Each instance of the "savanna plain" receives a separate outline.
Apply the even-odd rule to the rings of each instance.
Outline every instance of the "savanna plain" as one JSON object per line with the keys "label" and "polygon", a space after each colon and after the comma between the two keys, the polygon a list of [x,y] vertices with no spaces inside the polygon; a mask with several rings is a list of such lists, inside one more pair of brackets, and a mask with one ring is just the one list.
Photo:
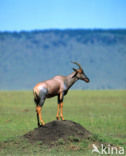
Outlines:
{"label": "savanna plain", "polygon": [[[0,156],[13,156],[24,155],[37,156],[41,155],[46,156],[84,156],[97,155],[97,153],[92,153],[92,144],[98,145],[99,147],[101,143],[106,145],[108,144],[117,147],[124,147],[126,155],[126,90],[100,90],[94,91],[86,90],[88,91],[80,90],[71,90],[65,97],[63,111],[65,120],[71,120],[78,123],[84,127],[92,133],[93,133],[93,137],[91,139],[76,142],[72,142],[65,144],[62,139],[57,142],[58,146],[49,147],[45,145],[40,141],[33,143],[22,137],[25,134],[37,127],[36,114],[35,109],[35,105],[33,101],[33,96],[32,91],[0,91]],[[55,119],[57,110],[57,98],[47,99],[43,107],[42,113],[44,121],[47,123]]]}

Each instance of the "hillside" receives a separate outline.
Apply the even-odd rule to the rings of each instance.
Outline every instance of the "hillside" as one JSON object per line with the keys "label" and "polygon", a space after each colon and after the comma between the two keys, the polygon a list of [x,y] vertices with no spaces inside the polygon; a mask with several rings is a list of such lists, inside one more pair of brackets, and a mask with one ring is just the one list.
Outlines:
{"label": "hillside", "polygon": [[0,32],[0,90],[23,89],[32,89],[36,83],[43,80],[48,79],[56,75],[66,75],[72,72],[72,67],[77,67],[70,62],[72,61],[76,61],[80,63],[84,69],[86,74],[90,78],[91,82],[88,84],[81,82],[77,82],[72,88],[79,89],[126,89],[126,29],[122,30],[92,30],[76,29],[74,30],[71,29],[67,30],[46,30],[26,32],[25,31],[19,32]]}

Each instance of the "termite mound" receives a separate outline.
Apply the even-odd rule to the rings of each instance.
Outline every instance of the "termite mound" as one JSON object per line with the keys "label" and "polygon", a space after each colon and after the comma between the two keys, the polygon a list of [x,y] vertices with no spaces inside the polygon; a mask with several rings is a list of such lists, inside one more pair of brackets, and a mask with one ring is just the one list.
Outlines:
{"label": "termite mound", "polygon": [[36,128],[32,131],[31,131],[24,135],[24,137],[28,139],[29,141],[33,143],[39,141],[40,141],[44,144],[51,145],[57,145],[59,143],[63,144],[67,142],[73,141],[78,142],[82,140],[83,139],[87,139],[91,137],[92,135],[91,133],[79,124],[75,122],[67,120],[62,121],[58,120],[56,120],[48,123],[44,126],[39,128]]}

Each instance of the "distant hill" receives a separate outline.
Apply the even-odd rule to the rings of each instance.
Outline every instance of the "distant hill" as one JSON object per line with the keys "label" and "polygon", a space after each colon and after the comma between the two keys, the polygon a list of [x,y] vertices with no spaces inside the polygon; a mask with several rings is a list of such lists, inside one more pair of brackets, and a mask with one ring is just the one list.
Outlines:
{"label": "distant hill", "polygon": [[86,74],[90,78],[91,82],[87,84],[83,82],[79,82],[72,87],[75,89],[126,89],[126,29],[122,30],[95,30],[74,29],[64,30],[45,30],[25,32],[26,31],[18,32],[0,32],[0,90],[28,89],[32,89],[37,82],[48,79],[56,75],[66,75],[72,72],[72,67],[77,67],[70,61],[76,61],[80,63],[84,69]]}

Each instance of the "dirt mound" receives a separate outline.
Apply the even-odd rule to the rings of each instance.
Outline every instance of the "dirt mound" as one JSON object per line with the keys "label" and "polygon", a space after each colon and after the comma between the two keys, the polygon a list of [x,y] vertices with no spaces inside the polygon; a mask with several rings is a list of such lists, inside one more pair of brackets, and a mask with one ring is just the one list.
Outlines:
{"label": "dirt mound", "polygon": [[79,141],[83,139],[89,138],[91,135],[91,133],[79,124],[72,121],[67,121],[69,120],[60,121],[56,120],[48,123],[43,127],[37,128],[24,135],[25,138],[29,139],[29,141],[34,142],[38,141],[42,141],[42,143],[49,144],[47,145],[55,143],[59,141],[63,142],[72,141]]}

